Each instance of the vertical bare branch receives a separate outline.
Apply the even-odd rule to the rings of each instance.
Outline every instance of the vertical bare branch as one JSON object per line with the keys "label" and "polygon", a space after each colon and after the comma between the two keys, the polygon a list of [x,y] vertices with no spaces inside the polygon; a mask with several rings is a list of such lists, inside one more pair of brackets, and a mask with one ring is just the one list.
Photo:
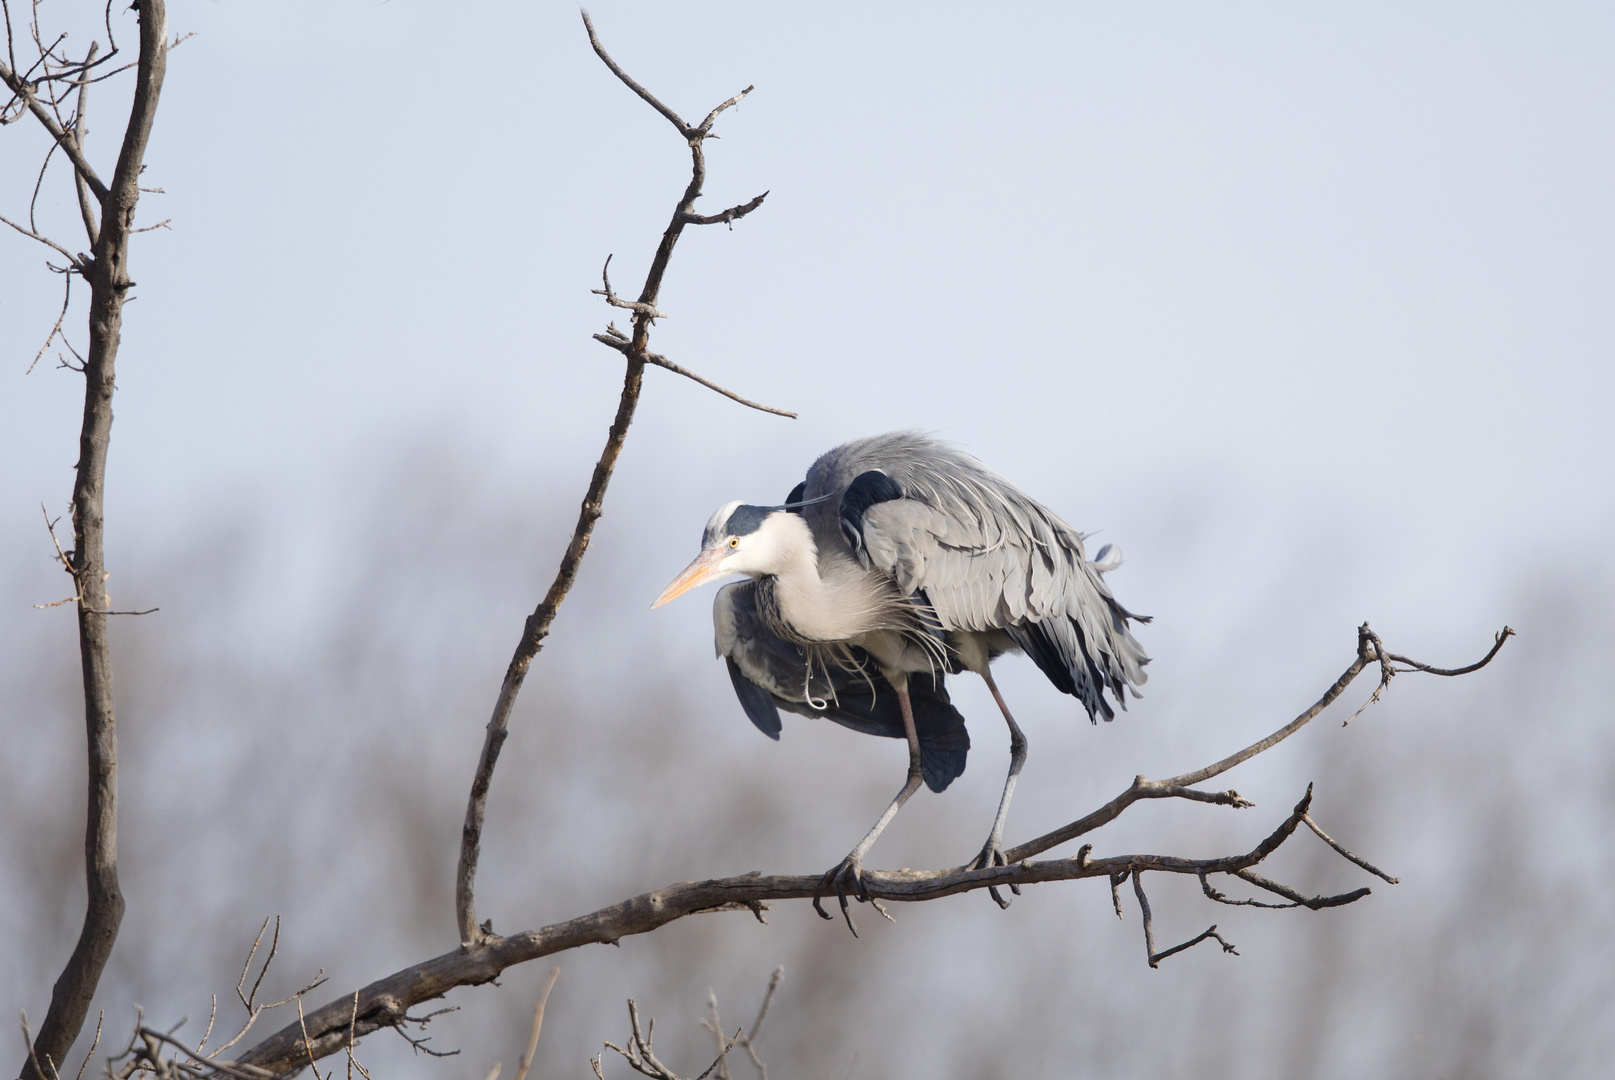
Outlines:
{"label": "vertical bare branch", "polygon": [[[92,42],[86,56],[85,67],[78,85],[78,99],[72,129],[73,142],[82,158],[84,143],[88,133],[86,123],[89,86],[91,82],[91,68],[94,63],[99,47],[99,42]],[[82,173],[75,169],[74,184],[82,219],[89,244],[93,247],[98,239],[98,228],[89,190]]]}
{"label": "vertical bare branch", "polygon": [[[85,365],[85,401],[73,502],[74,547],[70,564],[78,589],[78,621],[87,731],[89,778],[85,849],[88,902],[81,936],[53,990],[51,1005],[31,1052],[19,1071],[28,1080],[45,1080],[34,1060],[62,1061],[81,1030],[101,974],[115,941],[125,905],[117,875],[117,743],[107,622],[109,610],[103,542],[103,497],[122,309],[129,286],[127,263],[130,229],[139,195],[138,180],[157,107],[166,66],[166,12],[163,0],[139,0],[140,51],[131,114],[110,186],[97,192],[102,201],[101,224],[91,259],[81,271],[91,288],[90,342]],[[20,93],[95,191],[97,183],[73,140],[8,69],[0,74],[14,93]]]}
{"label": "vertical bare branch", "polygon": [[690,222],[706,173],[701,145],[717,115],[744,96],[744,92],[716,107],[699,127],[690,127],[624,73],[602,48],[586,11],[582,16],[594,50],[619,78],[672,122],[689,143],[692,153],[692,175],[657,249],[634,310],[632,337],[619,347],[627,363],[617,412],[583,501],[577,523],[556,576],[543,600],[528,619],[499,691],[469,795],[456,876],[456,921],[462,947],[478,946],[492,934],[491,923],[478,924],[474,900],[474,884],[489,787],[498,756],[507,737],[510,712],[534,657],[541,649],[561,605],[573,585],[596,524],[603,511],[603,500],[640,396],[648,354],[648,330],[656,314],[654,306],[672,251],[686,223]]}

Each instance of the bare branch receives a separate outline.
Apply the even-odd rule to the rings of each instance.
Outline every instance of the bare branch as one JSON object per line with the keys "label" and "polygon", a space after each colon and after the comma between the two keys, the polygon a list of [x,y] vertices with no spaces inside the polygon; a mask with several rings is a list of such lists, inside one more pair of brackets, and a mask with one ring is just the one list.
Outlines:
{"label": "bare branch", "polygon": [[609,279],[609,264],[613,256],[608,254],[603,267],[602,274],[603,289],[590,290],[592,294],[603,296],[608,305],[632,311],[653,323],[656,318],[670,318],[670,316],[655,309],[652,304],[623,301],[613,292]]}
{"label": "bare branch", "polygon": [[[682,1080],[682,1078],[656,1057],[652,1049],[654,1017],[642,1033],[636,1003],[630,998],[628,1005],[632,1033],[627,1048],[622,1047],[608,1041],[603,1046],[622,1056],[629,1066],[642,1075],[658,1080]],[[743,1036],[743,1028],[733,1037],[725,1037],[718,1031],[719,1053],[712,1063],[693,1080],[704,1080],[717,1070],[720,1080],[727,1080],[728,1075],[725,1063],[727,1054]],[[602,1075],[598,1057],[591,1061],[597,1075]],[[713,997],[713,1014],[716,1019],[716,1003]]]}
{"label": "bare branch", "polygon": [[783,977],[783,967],[779,966],[773,971],[753,1025],[739,1040],[759,1074],[760,1080],[768,1080],[767,1068],[757,1053],[755,1046],[774,995]]}
{"label": "bare branch", "polygon": [[692,213],[683,214],[681,220],[687,224],[709,225],[714,224],[732,224],[733,221],[745,216],[760,206],[770,192],[766,191],[746,203],[730,208],[715,215],[699,215]]}
{"label": "bare branch", "polygon": [[29,202],[29,228],[37,232],[37,224],[35,218],[35,213],[38,196],[47,170],[58,144],[52,144],[43,161],[39,172],[36,178],[36,184]]}
{"label": "bare branch", "polygon": [[[768,406],[747,399],[657,354],[646,352],[643,357],[644,362],[670,371],[685,377],[747,407],[760,411],[793,419],[797,418],[797,413]],[[624,338],[612,336],[608,334],[593,334],[595,340],[626,354],[631,354],[631,344]]]}
{"label": "bare branch", "polygon": [[1135,872],[1133,876],[1134,891],[1141,910],[1147,953],[1148,963],[1151,968],[1157,968],[1160,961],[1194,946],[1208,939],[1215,939],[1222,945],[1224,952],[1237,955],[1237,949],[1216,933],[1216,923],[1195,937],[1161,952],[1156,952],[1154,944],[1152,913],[1142,886],[1142,874]]}
{"label": "bare branch", "polygon": [[[86,123],[88,100],[88,89],[91,82],[87,75],[94,62],[100,42],[92,42],[88,51],[85,64],[85,76],[79,82],[79,92],[72,130],[73,140],[82,157],[84,144],[88,134]],[[92,247],[97,243],[99,229],[90,202],[90,193],[83,174],[75,167],[74,176],[74,187],[88,241]]]}
{"label": "bare branch", "polygon": [[[353,1030],[361,1035],[399,1022],[409,1007],[444,995],[457,986],[487,983],[511,966],[593,943],[615,943],[624,937],[651,932],[678,919],[708,911],[756,910],[763,904],[813,897],[821,888],[822,874],[767,876],[755,872],[735,877],[674,884],[562,923],[503,937],[486,934],[475,943],[394,973],[360,989],[356,1017],[350,994],[309,1014],[308,1027],[315,1056],[338,1052]],[[1252,871],[1310,820],[1311,785],[1290,814],[1254,848],[1241,854],[1199,860],[1166,855],[1138,854],[1093,858],[1091,844],[1084,844],[1073,858],[1032,861],[1027,854],[1046,850],[1067,839],[1071,825],[1037,838],[1008,853],[1008,864],[971,870],[961,866],[931,870],[863,870],[863,882],[869,899],[914,904],[981,889],[1093,878],[1109,881],[1118,916],[1122,915],[1118,887],[1131,876],[1141,896],[1140,872],[1188,875],[1200,881],[1209,899],[1244,906],[1266,906],[1251,902],[1231,901],[1208,885],[1210,874],[1229,874],[1311,910],[1343,906],[1371,894],[1367,887],[1335,896],[1307,896]],[[1167,781],[1152,782],[1139,778],[1123,795],[1077,823],[1094,822],[1084,832],[1110,821],[1138,799],[1174,797],[1237,807],[1250,805],[1234,792],[1184,794],[1188,780],[1226,771],[1220,763]],[[262,1041],[238,1060],[279,1072],[295,1066],[304,1053],[300,1030],[295,1024]],[[1211,937],[1232,953],[1233,948],[1211,928],[1201,936],[1157,954],[1151,936],[1146,940],[1155,962]],[[1325,698],[1333,700],[1345,686],[1339,679]]]}
{"label": "bare branch", "polygon": [[86,1053],[74,1080],[82,1080],[85,1071],[99,1044],[102,1033],[104,1017],[104,1009],[98,1015],[97,1025],[91,1047]]}
{"label": "bare branch", "polygon": [[274,959],[278,948],[278,939],[280,927],[280,917],[274,916],[275,928],[269,952],[250,993],[243,995],[242,991],[247,977],[250,971],[252,961],[260,945],[263,934],[268,927],[271,918],[266,917],[249,951],[236,989],[243,1006],[250,1012],[262,981]]}
{"label": "bare branch", "polygon": [[1319,896],[1307,897],[1291,887],[1275,882],[1248,868],[1240,868],[1231,873],[1237,877],[1261,888],[1292,901],[1293,906],[1303,906],[1313,910],[1342,906],[1356,901],[1371,894],[1371,890],[1366,887],[1333,896]]}
{"label": "bare branch", "polygon": [[168,1033],[161,1032],[141,1025],[137,1029],[138,1035],[156,1040],[174,1047],[194,1062],[210,1072],[232,1077],[238,1080],[263,1080],[268,1074],[262,1070],[249,1066],[237,1066],[213,1061],[196,1050],[191,1049]]}
{"label": "bare branch", "polygon": [[[748,85],[745,89],[720,104],[711,110],[700,126],[695,130],[707,137],[716,137],[709,134],[711,126],[720,114],[730,108],[736,106],[755,89],[755,85]],[[760,202],[761,197],[756,201]]]}
{"label": "bare branch", "polygon": [[[1132,786],[1103,807],[1068,825],[1006,852],[1006,859],[1013,862],[1034,856],[1091,831],[1113,820],[1129,806],[1141,799],[1172,797],[1198,798],[1188,793],[1192,786],[1223,773],[1278,744],[1298,731],[1332,704],[1367,666],[1379,659],[1378,639],[1365,622],[1358,630],[1358,654],[1355,660],[1312,706],[1274,733],[1211,765],[1163,781],[1150,781],[1142,776],[1136,777]],[[1506,627],[1498,635],[1493,647],[1483,659],[1463,671],[1474,671],[1490,662],[1513,631]],[[1244,801],[1234,792],[1227,792],[1228,804],[1238,807]]]}
{"label": "bare branch", "polygon": [[455,901],[457,929],[463,949],[469,949],[493,936],[491,922],[478,923],[475,910],[474,887],[487,795],[499,754],[508,735],[509,715],[532,661],[542,647],[560,607],[572,587],[595,525],[603,511],[603,500],[639,400],[647,358],[648,332],[653,319],[661,316],[655,305],[674,246],[704,182],[705,166],[701,143],[713,118],[737,98],[715,109],[701,129],[693,129],[624,72],[602,48],[586,11],[582,16],[594,51],[621,80],[678,127],[688,141],[692,152],[692,175],[657,248],[637,302],[627,303],[616,299],[604,270],[602,277],[607,302],[633,311],[633,335],[616,334],[604,341],[626,341],[624,382],[615,416],[580,509],[579,518],[548,592],[527,621],[497,696],[469,794],[456,875]]}
{"label": "bare branch", "polygon": [[534,1018],[526,1050],[520,1059],[514,1080],[525,1080],[535,1055],[542,1027],[546,1003],[560,972],[560,968],[556,966],[551,969],[544,986],[536,1002]]}
{"label": "bare branch", "polygon": [[26,370],[24,374],[31,374],[38,361],[48,349],[52,341],[62,332],[62,328],[70,303],[72,273],[64,273],[64,302],[60,313],[51,331]]}
{"label": "bare branch", "polygon": [[32,85],[16,74],[12,67],[0,61],[0,80],[27,108],[46,129],[61,147],[99,202],[104,205],[108,197],[108,188],[100,179],[87,161],[71,136],[32,91]]}
{"label": "bare branch", "polygon": [[680,134],[688,138],[693,130],[675,113],[630,76],[611,58],[600,43],[588,12],[585,8],[581,13],[592,48],[609,69],[631,90],[673,124]]}
{"label": "bare branch", "polygon": [[1309,814],[1303,816],[1302,821],[1321,839],[1343,857],[1363,869],[1381,878],[1390,884],[1398,884],[1400,879],[1389,875],[1346,849],[1321,829]]}
{"label": "bare branch", "polygon": [[64,256],[74,268],[82,267],[82,260],[64,247],[52,240],[3,216],[0,216],[0,222],[10,226],[21,234],[48,246]]}
{"label": "bare branch", "polygon": [[1487,665],[1495,657],[1509,637],[1517,635],[1511,628],[1506,626],[1495,635],[1494,645],[1482,659],[1469,665],[1453,669],[1446,669],[1430,666],[1398,654],[1386,654],[1389,660],[1405,665],[1412,670],[1448,677],[1459,676],[1473,672]]}
{"label": "bare branch", "polygon": [[[91,259],[71,263],[90,285],[90,341],[85,364],[85,401],[72,503],[74,530],[72,565],[78,588],[79,641],[87,736],[88,789],[85,848],[87,905],[80,937],[54,986],[51,1003],[35,1044],[39,1059],[61,1061],[80,1032],[125,911],[117,871],[117,738],[107,617],[114,613],[105,589],[104,488],[122,310],[128,288],[129,231],[139,195],[138,184],[166,69],[166,9],[164,0],[141,0],[138,8],[140,50],[130,115],[110,185],[103,184],[86,162],[77,143],[10,65],[0,64],[0,78],[52,135],[101,202],[102,222]],[[19,1071],[30,1080],[44,1080],[32,1056]]]}

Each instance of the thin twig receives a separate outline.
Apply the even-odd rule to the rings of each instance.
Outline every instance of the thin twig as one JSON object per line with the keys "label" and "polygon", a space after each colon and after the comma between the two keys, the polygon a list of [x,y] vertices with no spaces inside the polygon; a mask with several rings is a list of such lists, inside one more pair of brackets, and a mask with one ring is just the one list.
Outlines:
{"label": "thin twig", "polygon": [[[657,354],[646,352],[643,357],[644,362],[686,377],[744,406],[760,411],[793,419],[799,417],[796,412],[775,408],[745,398]],[[625,354],[631,353],[632,346],[627,340],[608,334],[594,334],[594,339]]]}
{"label": "thin twig", "polygon": [[141,1025],[136,1031],[142,1036],[160,1041],[174,1047],[193,1061],[219,1073],[242,1080],[262,1080],[267,1074],[262,1070],[252,1067],[245,1067],[234,1064],[214,1061],[200,1053],[200,1048],[193,1050],[180,1041],[174,1038],[170,1032],[162,1032]]}
{"label": "thin twig", "polygon": [[[1193,786],[1229,770],[1287,739],[1328,708],[1369,664],[1379,660],[1378,638],[1365,622],[1358,630],[1358,653],[1356,659],[1314,704],[1280,729],[1211,765],[1163,781],[1150,781],[1142,776],[1137,777],[1131,787],[1099,809],[1061,828],[1007,851],[1006,861],[1015,862],[1034,856],[1107,824],[1139,799],[1166,798],[1195,798]],[[1513,631],[1506,627],[1483,660],[1462,670],[1474,671],[1490,662]],[[1229,804],[1237,807],[1242,801],[1235,792],[1228,792]]]}
{"label": "thin twig", "polygon": [[11,227],[21,234],[48,246],[64,256],[75,269],[83,265],[79,257],[54,241],[0,215],[0,222]]}
{"label": "thin twig", "polygon": [[630,76],[613,60],[600,43],[588,12],[585,8],[581,13],[591,46],[597,55],[616,76],[629,88],[676,127],[682,135],[688,137],[692,129],[672,110],[664,104]]}
{"label": "thin twig", "polygon": [[303,1045],[306,1052],[310,1068],[316,1080],[326,1080],[326,1077],[322,1077],[317,1067],[312,1045],[309,1038],[300,997],[297,1001],[298,1017],[303,1036]]}
{"label": "thin twig", "polygon": [[[90,194],[82,174],[75,167],[74,174],[74,187],[89,244],[93,248],[97,241],[99,229],[90,202]],[[86,76],[79,81],[79,93],[72,130],[73,143],[82,155],[88,132],[86,126],[89,80]],[[86,75],[92,66],[99,48],[99,42],[92,42],[87,53],[84,71]]]}
{"label": "thin twig", "polygon": [[520,1059],[514,1080],[525,1080],[535,1055],[542,1027],[547,999],[554,986],[561,969],[556,965],[551,970],[536,1002],[534,1017],[528,1043],[525,1052]]}
{"label": "thin twig", "polygon": [[747,1052],[754,1066],[758,1071],[760,1080],[768,1080],[767,1067],[760,1058],[755,1046],[774,995],[783,977],[783,966],[778,966],[773,972],[763,998],[756,1018],[750,1030],[746,1032],[740,1043]]}
{"label": "thin twig", "polygon": [[1155,951],[1151,909],[1142,886],[1142,875],[1135,872],[1133,876],[1134,891],[1140,906],[1147,951],[1148,964],[1152,968],[1157,968],[1160,961],[1194,946],[1208,939],[1215,939],[1222,945],[1224,952],[1237,955],[1237,949],[1216,933],[1218,927],[1214,924],[1196,937],[1160,952]]}
{"label": "thin twig", "polygon": [[1348,861],[1394,885],[1399,883],[1399,878],[1393,877],[1346,849],[1321,829],[1310,815],[1304,815],[1302,821],[1322,840]]}
{"label": "thin twig", "polygon": [[275,930],[269,953],[251,992],[243,996],[242,991],[256,952],[261,943],[262,936],[269,926],[270,917],[266,917],[249,951],[236,989],[243,1006],[250,1011],[263,978],[274,958],[278,945],[278,934],[280,927],[280,918],[275,915]]}
{"label": "thin twig", "polygon": [[1476,662],[1462,667],[1451,669],[1437,668],[1394,653],[1387,654],[1388,659],[1416,671],[1448,677],[1459,676],[1473,672],[1487,665],[1498,653],[1509,637],[1517,635],[1510,627],[1506,626],[1495,635],[1494,645],[1482,659]]}
{"label": "thin twig", "polygon": [[20,78],[10,66],[0,62],[0,80],[25,106],[46,129],[61,147],[83,177],[98,202],[104,204],[109,194],[107,186],[102,182],[73,141],[72,136],[60,125],[32,91],[29,84]]}
{"label": "thin twig", "polygon": [[98,1012],[97,1025],[91,1047],[87,1051],[76,1076],[75,1080],[82,1080],[85,1071],[89,1062],[99,1045],[102,1033],[104,1017],[104,1009]]}
{"label": "thin twig", "polygon": [[29,203],[29,224],[31,229],[37,231],[37,226],[35,218],[35,212],[37,200],[46,171],[58,145],[53,143],[48,150],[36,179],[36,184]]}

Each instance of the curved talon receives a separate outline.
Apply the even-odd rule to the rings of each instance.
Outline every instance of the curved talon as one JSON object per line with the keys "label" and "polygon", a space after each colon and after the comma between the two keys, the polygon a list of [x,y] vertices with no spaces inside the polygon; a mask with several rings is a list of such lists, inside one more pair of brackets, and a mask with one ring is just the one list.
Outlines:
{"label": "curved talon", "polygon": [[[846,859],[826,873],[816,888],[812,903],[814,908],[821,917],[827,920],[833,920],[833,916],[825,911],[821,903],[822,896],[826,890],[833,888],[837,896],[842,914],[853,936],[858,937],[858,931],[850,913],[848,898],[849,891],[861,902],[871,902],[861,876],[861,862],[850,855]],[[849,889],[847,879],[850,874],[851,888]]]}
{"label": "curved talon", "polygon": [[[1001,842],[995,838],[991,838],[968,868],[972,870],[990,868],[1009,865],[1002,850]],[[1003,898],[995,884],[988,889],[990,896],[1001,909],[1007,909],[1013,901]],[[1022,895],[1019,884],[1011,883],[1009,887],[1014,896]]]}

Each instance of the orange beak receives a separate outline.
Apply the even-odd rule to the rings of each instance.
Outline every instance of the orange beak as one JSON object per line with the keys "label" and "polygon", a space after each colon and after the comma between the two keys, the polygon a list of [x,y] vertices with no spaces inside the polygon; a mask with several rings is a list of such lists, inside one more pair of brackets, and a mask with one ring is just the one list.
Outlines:
{"label": "orange beak", "polygon": [[720,547],[702,551],[690,565],[685,568],[661,594],[652,605],[652,609],[662,606],[693,588],[725,573],[721,565],[728,555],[728,551]]}

